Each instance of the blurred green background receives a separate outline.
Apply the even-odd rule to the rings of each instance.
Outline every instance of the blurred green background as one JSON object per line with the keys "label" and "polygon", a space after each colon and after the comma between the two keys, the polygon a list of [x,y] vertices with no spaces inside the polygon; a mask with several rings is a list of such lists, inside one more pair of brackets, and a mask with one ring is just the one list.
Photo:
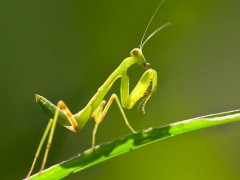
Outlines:
{"label": "blurred green background", "polygon": [[[62,98],[74,113],[84,107],[96,91],[112,71],[128,56],[131,49],[138,47],[145,27],[158,4],[159,0],[85,1],[14,1],[0,0],[0,66],[1,70],[0,83],[1,109],[0,146],[0,179],[20,179],[26,176],[41,136],[47,123],[48,119],[35,102],[34,94],[38,93],[46,97],[55,103]],[[208,0],[168,0],[161,8],[151,26],[150,32],[165,22],[171,22],[173,25],[165,29],[149,41],[143,50],[146,59],[151,63],[151,67],[158,71],[159,83],[157,91],[147,105],[145,115],[140,114],[136,107],[125,111],[134,129],[140,130],[145,128],[159,126],[185,119],[207,114],[231,110],[240,109],[240,47],[240,1]],[[228,125],[202,130],[157,143],[110,160],[71,177],[68,179],[145,179],[224,180],[228,179],[235,180],[240,180],[240,123],[234,123]],[[75,134],[60,126],[57,127],[47,166],[60,162],[89,148],[91,143],[91,133],[94,124],[92,120],[80,133]],[[102,143],[130,133],[125,126],[117,106],[113,105],[104,121],[100,127],[97,137],[97,142]],[[139,78],[143,70],[137,66],[130,69],[129,74],[133,85]],[[119,93],[119,82],[110,91]]]}

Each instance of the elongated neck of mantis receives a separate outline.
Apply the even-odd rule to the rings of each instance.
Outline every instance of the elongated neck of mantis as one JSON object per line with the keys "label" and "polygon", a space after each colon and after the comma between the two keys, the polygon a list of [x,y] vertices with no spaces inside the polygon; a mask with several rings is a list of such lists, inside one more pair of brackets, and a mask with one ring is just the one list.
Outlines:
{"label": "elongated neck of mantis", "polygon": [[123,74],[126,75],[128,68],[134,64],[138,64],[144,67],[145,67],[146,62],[145,62],[144,58],[140,49],[133,49],[130,54],[131,54],[131,56],[127,58],[126,57],[123,61],[111,74],[91,99],[85,108],[81,110],[81,111],[74,115],[75,119],[78,121],[79,129],[81,129],[85,124],[91,116],[92,114],[102,101],[107,93],[114,83],[118,78],[122,77]]}
{"label": "elongated neck of mantis", "polygon": [[137,48],[134,48],[130,53],[131,56],[127,58],[126,57],[123,61],[114,71],[108,78],[104,83],[99,89],[100,91],[101,89],[104,93],[103,97],[105,95],[111,87],[116,80],[120,77],[121,77],[123,73],[125,74],[129,67],[136,63],[137,64],[143,67],[143,68],[147,68],[149,64],[146,62],[141,50]]}

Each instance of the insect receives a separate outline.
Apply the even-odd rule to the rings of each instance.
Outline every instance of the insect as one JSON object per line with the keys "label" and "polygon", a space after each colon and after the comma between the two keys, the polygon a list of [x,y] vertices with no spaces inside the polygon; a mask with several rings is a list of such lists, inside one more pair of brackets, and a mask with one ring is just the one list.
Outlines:
{"label": "insect", "polygon": [[[128,128],[134,133],[136,132],[129,123],[129,122],[124,112],[123,108],[129,109],[133,107],[138,100],[142,100],[139,106],[144,114],[145,110],[144,109],[147,102],[152,95],[156,91],[157,85],[157,72],[154,70],[149,68],[150,64],[146,62],[146,61],[142,52],[142,49],[146,42],[158,32],[170,24],[171,23],[167,23],[159,27],[144,40],[147,31],[155,15],[160,7],[163,3],[163,0],[158,6],[155,11],[148,24],[145,30],[140,44],[140,48],[135,48],[130,52],[130,56],[123,60],[121,64],[117,67],[98,90],[85,107],[77,113],[73,115],[63,101],[58,102],[57,107],[48,100],[40,95],[36,95],[36,101],[40,106],[43,111],[51,118],[48,123],[41,140],[34,158],[32,165],[28,174],[27,178],[31,175],[37,159],[42,148],[44,142],[49,135],[48,140],[43,160],[41,167],[40,172],[43,170],[46,163],[52,140],[56,124],[56,123],[60,124],[64,126],[68,129],[73,132],[77,132],[82,129],[85,125],[87,121],[91,119],[95,119],[95,126],[92,133],[92,147],[94,150],[97,130],[99,125],[103,120],[107,113],[113,101],[116,101],[125,122]],[[128,68],[135,64],[136,64],[145,69],[145,71],[133,90],[129,94],[129,78],[127,72]],[[108,101],[103,100],[105,96],[114,83],[119,78],[121,79],[120,88],[120,100],[116,94],[112,94]]]}

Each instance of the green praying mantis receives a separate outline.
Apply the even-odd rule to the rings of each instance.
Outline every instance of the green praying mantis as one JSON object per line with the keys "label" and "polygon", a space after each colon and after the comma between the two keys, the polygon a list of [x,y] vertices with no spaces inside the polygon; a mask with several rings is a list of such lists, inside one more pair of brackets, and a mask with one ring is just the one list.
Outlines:
{"label": "green praying mantis", "polygon": [[[130,56],[123,60],[121,64],[115,69],[84,108],[77,113],[73,115],[63,101],[58,102],[57,107],[48,100],[42,96],[36,94],[36,101],[44,112],[50,117],[50,119],[42,137],[36,153],[31,167],[26,179],[29,178],[34,168],[37,159],[39,155],[43,145],[48,135],[48,140],[45,152],[40,170],[40,172],[44,169],[52,141],[56,123],[60,124],[68,129],[73,132],[77,132],[81,130],[90,119],[95,119],[95,126],[92,133],[92,148],[95,148],[96,135],[99,124],[102,122],[108,111],[113,101],[116,101],[125,122],[128,128],[134,133],[136,132],[129,123],[129,122],[124,112],[123,108],[130,109],[135,105],[137,101],[141,99],[139,106],[143,113],[145,113],[145,106],[147,102],[152,95],[156,91],[157,85],[157,72],[154,70],[149,68],[150,64],[146,61],[142,52],[143,47],[148,40],[165,27],[170,25],[170,23],[167,23],[159,27],[144,40],[147,31],[155,15],[160,7],[163,3],[163,0],[158,6],[152,16],[145,30],[140,44],[140,48],[135,48],[130,52]],[[136,85],[129,94],[129,77],[127,73],[129,67],[136,64],[145,69],[145,71]],[[112,94],[109,100],[105,102],[104,98],[107,93],[114,83],[119,78],[121,79],[120,88],[120,100],[116,94]]]}

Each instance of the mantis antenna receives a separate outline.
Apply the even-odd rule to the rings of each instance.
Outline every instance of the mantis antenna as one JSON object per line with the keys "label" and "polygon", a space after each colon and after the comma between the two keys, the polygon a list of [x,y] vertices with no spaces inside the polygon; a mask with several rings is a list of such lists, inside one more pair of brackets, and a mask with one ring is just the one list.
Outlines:
{"label": "mantis antenna", "polygon": [[147,41],[151,38],[157,33],[166,27],[172,24],[169,22],[164,24],[158,28],[153,32],[144,40],[146,34],[152,22],[152,21],[154,18],[159,9],[163,4],[166,1],[164,0],[162,1],[161,1],[156,9],[153,14],[143,34],[140,44],[140,49],[142,50],[144,45],[145,45]]}

